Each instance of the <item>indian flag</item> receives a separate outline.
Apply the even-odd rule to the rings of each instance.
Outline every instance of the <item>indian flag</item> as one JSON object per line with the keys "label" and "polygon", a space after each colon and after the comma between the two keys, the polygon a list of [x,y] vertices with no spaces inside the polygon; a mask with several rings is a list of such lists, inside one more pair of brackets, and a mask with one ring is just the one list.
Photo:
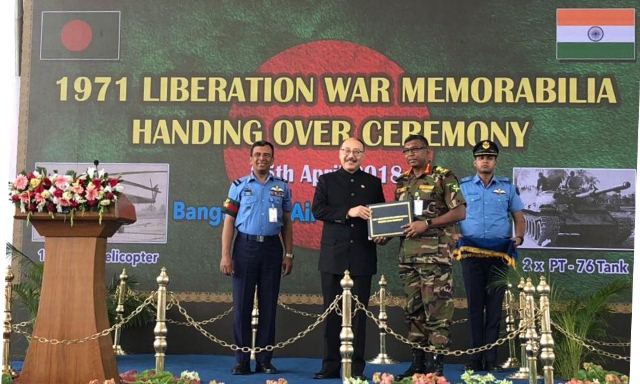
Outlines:
{"label": "indian flag", "polygon": [[635,8],[619,9],[557,9],[556,14],[557,27],[556,40],[556,56],[558,60],[635,60]]}

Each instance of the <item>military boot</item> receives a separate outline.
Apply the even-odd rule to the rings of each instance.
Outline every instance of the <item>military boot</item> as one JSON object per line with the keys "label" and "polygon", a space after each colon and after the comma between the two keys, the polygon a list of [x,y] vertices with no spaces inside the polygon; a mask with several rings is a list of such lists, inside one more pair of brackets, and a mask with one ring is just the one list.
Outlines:
{"label": "military boot", "polygon": [[415,374],[418,373],[422,374],[427,372],[425,364],[425,352],[420,349],[412,349],[412,360],[411,364],[406,371],[397,376],[397,380],[401,380],[407,377],[411,377]]}
{"label": "military boot", "polygon": [[439,376],[443,375],[444,366],[443,361],[443,355],[434,354],[427,364],[427,373],[433,373]]}

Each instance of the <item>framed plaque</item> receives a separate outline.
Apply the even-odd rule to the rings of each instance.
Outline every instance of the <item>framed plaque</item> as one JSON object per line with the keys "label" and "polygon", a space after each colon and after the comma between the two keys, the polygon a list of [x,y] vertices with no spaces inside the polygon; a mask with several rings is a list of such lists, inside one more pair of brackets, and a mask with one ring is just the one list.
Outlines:
{"label": "framed plaque", "polygon": [[371,210],[371,216],[368,222],[368,232],[370,238],[397,236],[403,234],[402,226],[412,223],[411,201],[403,201],[397,202],[373,204],[368,206]]}

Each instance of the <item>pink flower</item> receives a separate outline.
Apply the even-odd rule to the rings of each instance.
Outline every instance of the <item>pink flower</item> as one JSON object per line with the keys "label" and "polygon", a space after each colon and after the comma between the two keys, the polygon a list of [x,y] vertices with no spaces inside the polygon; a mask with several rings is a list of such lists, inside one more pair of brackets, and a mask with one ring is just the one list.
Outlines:
{"label": "pink flower", "polygon": [[86,193],[86,199],[89,201],[95,201],[99,194],[99,191],[94,184],[90,184],[87,186]]}
{"label": "pink flower", "polygon": [[56,187],[60,189],[64,189],[67,187],[68,183],[68,177],[64,175],[56,175],[53,181],[53,183]]}
{"label": "pink flower", "polygon": [[449,384],[446,378],[441,376],[437,378],[437,384]]}
{"label": "pink flower", "polygon": [[79,182],[76,182],[72,184],[71,191],[75,194],[81,194],[83,191],[84,193],[84,188],[82,186]]}
{"label": "pink flower", "polygon": [[34,198],[34,199],[38,204],[43,203],[47,200],[46,199],[41,193],[35,193]]}
{"label": "pink flower", "polygon": [[387,373],[383,373],[380,378],[380,384],[393,384],[394,380],[394,379],[393,375]]}
{"label": "pink flower", "polygon": [[20,201],[23,203],[29,203],[30,198],[30,194],[26,191],[20,194]]}
{"label": "pink flower", "polygon": [[25,175],[21,174],[17,176],[17,177],[14,184],[15,184],[16,189],[21,190],[22,190],[26,188],[28,184],[28,179]]}
{"label": "pink flower", "polygon": [[127,382],[131,382],[135,381],[137,373],[137,371],[135,370],[130,370],[120,374],[120,377],[122,381]]}

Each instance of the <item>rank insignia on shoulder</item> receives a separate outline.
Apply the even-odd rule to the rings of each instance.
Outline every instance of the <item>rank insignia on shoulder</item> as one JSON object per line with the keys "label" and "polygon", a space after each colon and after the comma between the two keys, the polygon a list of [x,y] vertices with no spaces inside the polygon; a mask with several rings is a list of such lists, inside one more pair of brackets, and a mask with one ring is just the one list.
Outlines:
{"label": "rank insignia on shoulder", "polygon": [[506,191],[502,189],[498,188],[499,189],[495,189],[493,192],[499,195],[507,194],[506,193]]}
{"label": "rank insignia on shoulder", "polygon": [[436,173],[445,174],[449,172],[450,171],[446,168],[438,166],[436,166],[435,171]]}

